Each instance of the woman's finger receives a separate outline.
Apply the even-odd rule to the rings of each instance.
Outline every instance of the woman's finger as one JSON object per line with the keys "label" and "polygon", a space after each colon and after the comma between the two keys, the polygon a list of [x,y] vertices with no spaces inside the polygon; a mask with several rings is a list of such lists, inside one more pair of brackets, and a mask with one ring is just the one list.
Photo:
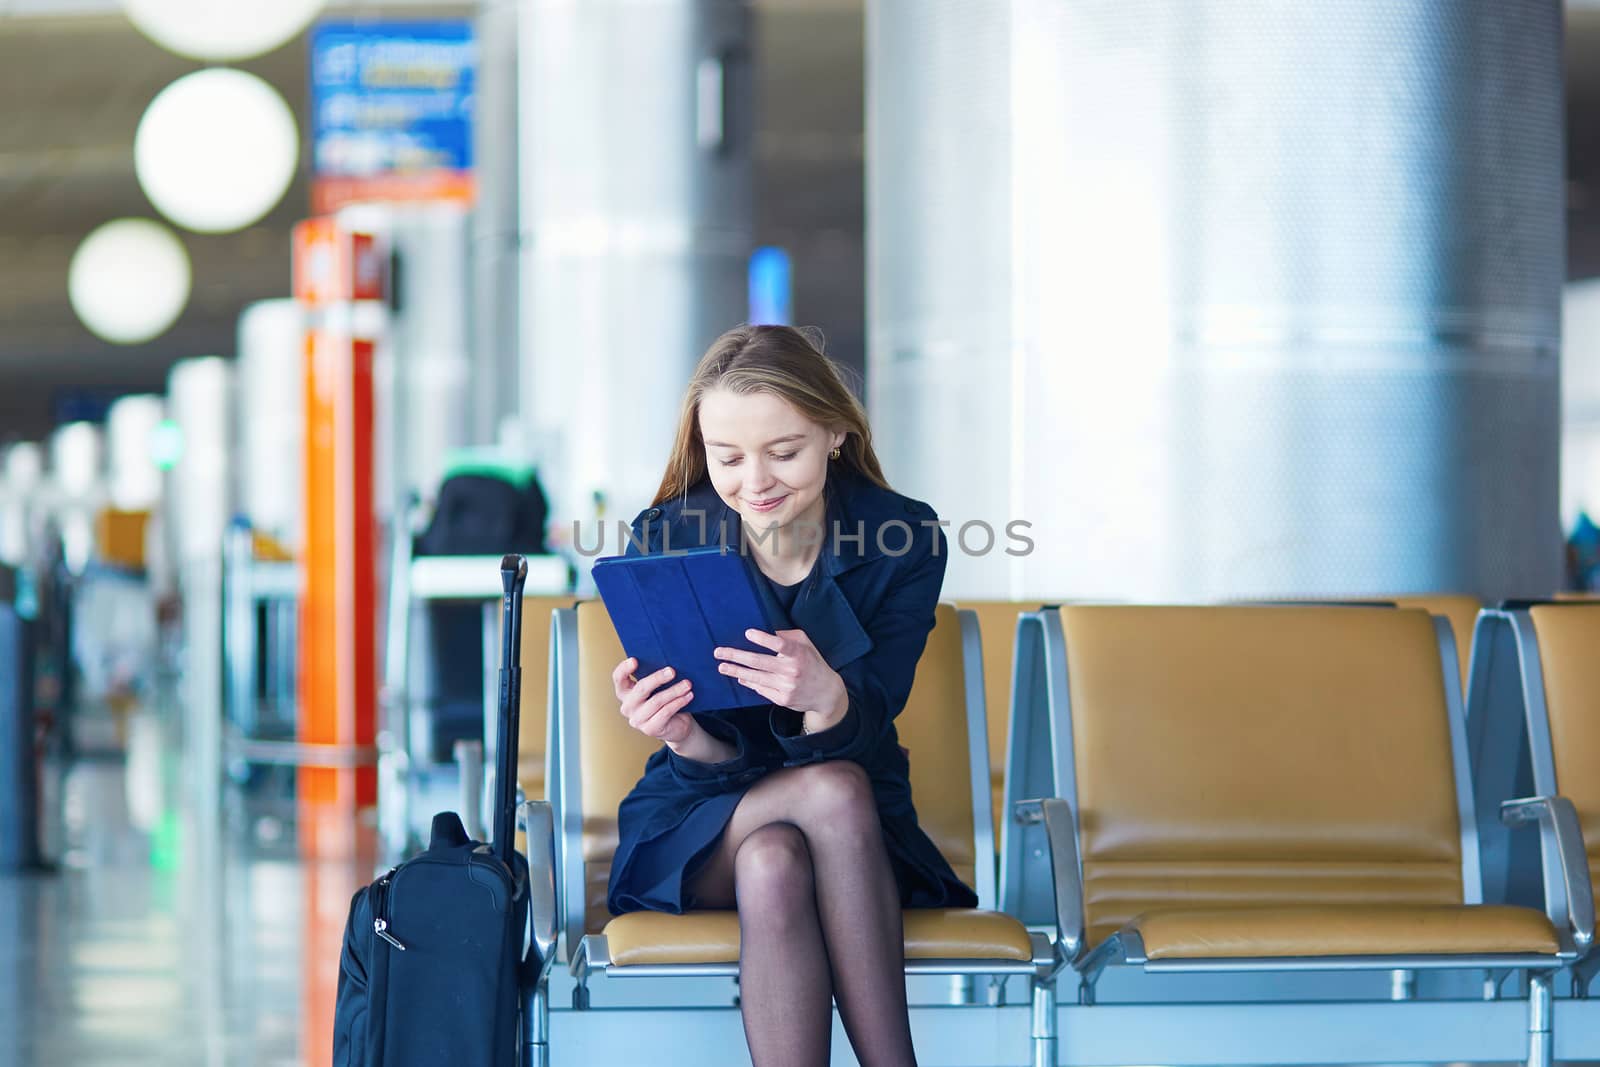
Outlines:
{"label": "woman's finger", "polygon": [[672,718],[692,701],[693,697],[691,690],[666,702],[651,716],[645,720],[641,727],[642,731],[651,736],[657,736]]}
{"label": "woman's finger", "polygon": [[625,699],[628,692],[636,683],[636,679],[632,679],[632,672],[638,667],[635,659],[630,658],[624,660],[615,667],[611,675],[615,694],[619,700]]}
{"label": "woman's finger", "polygon": [[772,655],[725,647],[714,648],[714,656],[720,660],[741,664],[761,670],[771,664],[774,659]]}
{"label": "woman's finger", "polygon": [[638,680],[626,691],[628,695],[636,697],[641,700],[646,699],[662,686],[667,684],[675,677],[675,670],[669,666],[660,669],[642,679]]}
{"label": "woman's finger", "polygon": [[731,663],[721,663],[718,668],[719,672],[741,682],[750,681],[763,681],[767,678],[768,672],[750,668]]}
{"label": "woman's finger", "polygon": [[638,703],[629,716],[630,723],[637,728],[659,710],[662,705],[676,699],[689,689],[691,683],[686,679],[661,691]]}
{"label": "woman's finger", "polygon": [[745,630],[745,637],[753,643],[777,653],[781,653],[787,646],[786,641],[777,635],[754,629]]}

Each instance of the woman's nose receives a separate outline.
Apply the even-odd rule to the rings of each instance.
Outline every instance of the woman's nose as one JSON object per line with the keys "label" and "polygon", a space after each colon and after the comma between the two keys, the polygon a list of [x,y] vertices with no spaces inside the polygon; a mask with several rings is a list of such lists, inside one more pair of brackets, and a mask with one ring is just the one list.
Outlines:
{"label": "woman's nose", "polygon": [[770,470],[762,462],[752,462],[747,469],[747,476],[746,487],[753,494],[759,494],[759,492],[771,487],[774,481]]}

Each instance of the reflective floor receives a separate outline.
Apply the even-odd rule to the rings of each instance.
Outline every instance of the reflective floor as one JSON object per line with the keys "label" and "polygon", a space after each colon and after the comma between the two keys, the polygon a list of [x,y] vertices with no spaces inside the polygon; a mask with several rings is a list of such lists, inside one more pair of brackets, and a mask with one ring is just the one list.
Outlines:
{"label": "reflective floor", "polygon": [[[289,822],[271,813],[283,788],[269,779],[250,794],[235,789],[215,832],[200,830],[182,803],[151,807],[149,775],[114,747],[69,766],[58,785],[60,818],[47,847],[57,862],[49,873],[0,876],[0,1064],[39,1067],[72,1064],[154,1065],[325,1064],[329,1059],[339,943],[351,893],[370,874],[351,862],[305,861],[297,855]],[[154,814],[147,830],[134,824]]]}

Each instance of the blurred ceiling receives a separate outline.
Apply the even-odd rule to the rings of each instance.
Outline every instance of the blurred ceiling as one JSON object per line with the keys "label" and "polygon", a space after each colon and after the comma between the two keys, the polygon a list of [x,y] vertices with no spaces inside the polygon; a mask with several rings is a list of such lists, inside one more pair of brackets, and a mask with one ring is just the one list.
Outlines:
{"label": "blurred ceiling", "polygon": [[[135,180],[132,162],[133,135],[144,106],[163,86],[200,65],[165,52],[133,30],[112,0],[0,0],[0,267],[0,440],[46,433],[72,390],[113,392],[160,389],[172,360],[193,355],[231,352],[237,315],[250,302],[287,293],[289,228],[308,211],[304,150],[301,174],[280,207],[254,228],[226,236],[183,235],[193,262],[196,288],[178,324],[155,342],[131,348],[104,344],[80,326],[65,297],[68,263],[79,241],[99,223],[121,215],[155,215]],[[795,258],[796,317],[823,326],[835,355],[859,368],[864,355],[863,0],[754,0],[759,131],[756,152],[757,240],[787,246]],[[1600,122],[1600,3],[1574,3],[1568,8],[1569,272],[1574,278],[1600,275]],[[302,117],[306,106],[306,45],[302,38],[258,59],[238,64],[273,83]],[[330,12],[418,16],[470,13],[474,5],[408,0],[364,0],[334,4]]]}
{"label": "blurred ceiling", "polygon": [[[290,227],[308,213],[308,144],[302,139],[301,172],[280,206],[249,230],[225,235],[181,234],[192,259],[195,292],[175,327],[149,345],[117,346],[102,342],[81,326],[66,299],[70,258],[83,237],[103,221],[126,215],[158,217],[135,180],[132,147],[142,110],[162,87],[203,65],[166,52],[132,29],[114,0],[0,0],[0,258],[0,442],[47,433],[70,398],[162,389],[170,363],[185,356],[232,352],[240,309],[259,299],[288,295]],[[863,329],[862,0],[758,0],[754,5],[761,133],[757,147],[758,241],[787,245],[796,260],[796,312],[822,323],[837,354],[860,367]],[[265,78],[303,118],[307,103],[306,40],[302,37],[265,56],[235,65]],[[470,15],[477,5],[422,0],[363,0],[330,4],[329,13],[411,17]]]}

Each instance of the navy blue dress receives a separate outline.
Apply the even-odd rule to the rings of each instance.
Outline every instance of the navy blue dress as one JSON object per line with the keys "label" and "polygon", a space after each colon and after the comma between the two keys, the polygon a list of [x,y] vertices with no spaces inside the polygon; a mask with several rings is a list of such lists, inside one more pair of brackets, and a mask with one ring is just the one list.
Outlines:
{"label": "navy blue dress", "polygon": [[[861,764],[871,783],[903,907],[974,907],[977,900],[919,826],[912,803],[906,751],[900,747],[893,720],[905,706],[917,663],[932,627],[946,562],[947,542],[931,508],[835,467],[826,486],[825,539],[811,573],[797,586],[776,588],[764,576],[755,584],[771,616],[803,631],[845,683],[849,699],[845,718],[828,730],[802,735],[800,713],[767,703],[695,714],[705,731],[735,747],[733,758],[710,765],[680,757],[663,745],[647,760],[642,777],[618,809],[619,841],[610,876],[608,906],[614,915],[643,909],[681,913],[696,906],[685,889],[713,851],[744,791],[773,769],[845,758]],[[684,497],[643,511],[634,522],[628,554],[653,553],[722,544],[743,550],[740,520],[705,480]]]}

